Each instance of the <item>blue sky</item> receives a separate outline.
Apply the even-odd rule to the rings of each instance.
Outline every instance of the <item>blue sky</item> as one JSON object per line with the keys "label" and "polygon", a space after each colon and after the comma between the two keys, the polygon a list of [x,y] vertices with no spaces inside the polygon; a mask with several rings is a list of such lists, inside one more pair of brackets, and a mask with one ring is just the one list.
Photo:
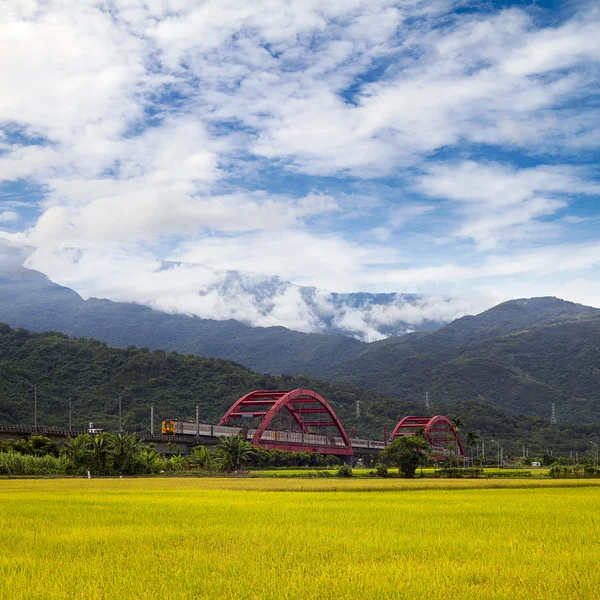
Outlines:
{"label": "blue sky", "polygon": [[[222,318],[227,298],[217,298],[215,306],[197,305],[196,292],[214,284],[226,270],[237,270],[251,278],[271,277],[332,291],[412,292],[458,300],[456,315],[481,309],[508,298],[551,294],[600,307],[600,152],[600,10],[595,2],[454,2],[450,0],[310,0],[289,3],[283,0],[192,0],[30,1],[5,0],[0,10],[0,240],[27,250],[27,265],[86,295],[149,303],[159,308]],[[163,260],[180,262],[176,276],[166,284],[160,267]],[[280,324],[303,321],[292,305]]]}

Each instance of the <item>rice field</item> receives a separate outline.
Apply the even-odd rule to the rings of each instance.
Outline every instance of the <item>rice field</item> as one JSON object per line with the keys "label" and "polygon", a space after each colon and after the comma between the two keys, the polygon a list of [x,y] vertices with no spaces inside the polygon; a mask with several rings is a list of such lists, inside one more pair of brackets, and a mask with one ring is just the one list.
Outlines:
{"label": "rice field", "polygon": [[[326,472],[333,477],[336,473],[338,468],[326,468],[281,467],[270,469],[255,469],[250,471],[250,476],[267,477],[301,477],[314,475],[322,472]],[[513,469],[491,468],[484,468],[484,473],[480,477],[492,477],[496,475],[505,475],[507,471],[518,473],[524,476],[539,477],[547,477],[549,468],[531,468]],[[371,477],[374,469],[368,468],[353,468],[353,475],[356,477]],[[435,469],[431,468],[418,469],[418,476],[421,472],[426,476],[430,476],[435,473]],[[388,471],[391,476],[398,476],[398,468],[389,468]]]}
{"label": "rice field", "polygon": [[461,598],[600,598],[600,483],[590,480],[462,480],[212,479],[0,480],[0,527],[3,537],[0,559],[0,599],[132,598],[312,599]]}

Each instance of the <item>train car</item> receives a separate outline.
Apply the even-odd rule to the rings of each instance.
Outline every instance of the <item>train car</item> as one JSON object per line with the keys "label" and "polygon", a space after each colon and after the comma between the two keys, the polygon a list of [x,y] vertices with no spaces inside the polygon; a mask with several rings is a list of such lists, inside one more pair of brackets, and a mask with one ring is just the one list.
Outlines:
{"label": "train car", "polygon": [[175,419],[166,419],[162,421],[162,435],[186,435],[195,436],[195,435],[212,437],[219,436],[227,437],[237,435],[242,432],[242,428],[236,427],[216,425],[205,423],[199,423],[197,428],[196,422],[183,421]]}
{"label": "train car", "polygon": [[[251,440],[257,429],[244,428],[221,425],[214,425],[200,422],[197,427],[196,422],[184,421],[173,419],[165,419],[162,423],[162,434],[171,436],[180,435],[185,436],[228,437],[243,434],[246,440]],[[262,442],[276,442],[303,445],[328,446],[346,447],[344,441],[340,436],[330,436],[319,434],[285,431],[266,430],[261,438]],[[382,449],[386,446],[383,441],[352,438],[351,443],[353,447]]]}

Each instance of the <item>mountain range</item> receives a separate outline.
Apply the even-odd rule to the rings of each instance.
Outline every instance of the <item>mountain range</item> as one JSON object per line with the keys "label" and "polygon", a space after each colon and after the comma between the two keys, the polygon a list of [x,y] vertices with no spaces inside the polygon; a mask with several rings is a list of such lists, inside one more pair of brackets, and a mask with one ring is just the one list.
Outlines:
{"label": "mountain range", "polygon": [[[302,376],[281,376],[261,375],[230,361],[134,348],[119,349],[89,338],[71,339],[58,332],[34,333],[0,324],[0,424],[33,424],[33,388],[37,389],[38,421],[40,425],[67,426],[70,402],[73,407],[73,427],[85,427],[90,420],[98,427],[114,430],[118,427],[118,396],[122,397],[123,427],[129,431],[148,431],[150,427],[150,407],[155,406],[155,429],[159,428],[161,419],[168,417],[193,419],[198,405],[202,421],[216,422],[237,398],[252,389],[289,389],[304,387],[315,389],[329,400],[348,432],[360,437],[381,439],[385,428],[389,434],[398,420],[405,415],[422,412],[423,405],[344,384],[320,381]],[[482,403],[462,400],[452,405],[436,402],[435,410],[444,414],[459,415],[463,421],[462,431],[477,430],[484,439],[492,437],[504,446],[506,456],[518,456],[526,444],[533,456],[541,456],[549,447],[556,451],[587,451],[590,446],[588,440],[595,432],[594,425],[560,423],[552,426],[545,420],[534,417],[521,417]],[[360,417],[355,411],[360,401]]]}
{"label": "mountain range", "polygon": [[506,415],[527,415],[547,420],[554,402],[558,418],[565,422],[600,422],[600,310],[549,297],[508,301],[475,316],[465,316],[435,330],[414,332],[369,343],[339,334],[302,333],[281,327],[252,327],[234,320],[218,321],[183,315],[173,315],[136,304],[97,299],[84,300],[72,290],[56,285],[41,273],[18,267],[0,275],[0,321],[14,327],[21,327],[34,331],[59,331],[71,336],[94,338],[111,345],[125,348],[133,346],[232,360],[256,371],[274,374],[301,374],[341,384],[361,387],[415,406],[422,406],[427,393],[432,411],[469,402],[496,409]]}
{"label": "mountain range", "polygon": [[[105,298],[151,308],[163,313],[220,321],[234,320],[245,325],[264,328],[279,327],[305,333],[339,334],[369,342],[414,331],[436,329],[458,317],[489,307],[489,300],[452,298],[402,293],[336,293],[312,287],[293,284],[279,277],[236,271],[218,270],[205,265],[162,261],[152,269],[132,274],[128,286],[123,287],[110,279],[85,275],[84,281],[78,281],[77,288],[86,299]],[[43,290],[43,276],[21,266],[27,259],[27,249],[10,247],[0,239],[0,276],[6,281],[36,283],[38,292],[50,292],[51,283],[47,281]]]}

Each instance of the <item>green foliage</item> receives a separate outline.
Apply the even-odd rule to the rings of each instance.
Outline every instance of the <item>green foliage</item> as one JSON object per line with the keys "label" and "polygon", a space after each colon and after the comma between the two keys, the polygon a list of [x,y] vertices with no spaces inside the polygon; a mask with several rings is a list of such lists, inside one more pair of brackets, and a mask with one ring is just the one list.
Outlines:
{"label": "green foliage", "polygon": [[193,468],[209,471],[215,470],[215,461],[210,451],[205,446],[196,446],[188,458],[188,464]]}
{"label": "green foliage", "polygon": [[428,457],[429,445],[425,439],[420,436],[399,436],[381,452],[381,459],[385,464],[389,464],[398,468],[399,472],[405,476],[410,478],[414,477],[417,467],[426,463]]}
{"label": "green foliage", "polygon": [[377,462],[375,469],[375,473],[377,477],[385,478],[389,477],[389,474],[388,467],[386,464],[379,462],[378,464]]}
{"label": "green foliage", "polygon": [[486,478],[529,478],[533,477],[532,471],[526,470],[515,470],[517,471],[509,470],[498,470],[496,471],[489,471],[485,473]]}
{"label": "green foliage", "polygon": [[24,455],[45,456],[49,455],[57,457],[59,454],[59,446],[50,439],[44,436],[32,435],[28,439],[14,440],[0,440],[0,452],[7,452],[12,451]]}
{"label": "green foliage", "polygon": [[250,460],[253,453],[253,446],[249,442],[245,442],[241,435],[226,437],[219,438],[219,444],[215,452],[216,463],[222,471],[230,473],[244,469]]}
{"label": "green foliage", "polygon": [[590,465],[585,466],[581,464],[569,465],[563,465],[555,464],[549,470],[548,475],[553,478],[600,478],[600,468]]}
{"label": "green foliage", "polygon": [[432,477],[443,478],[478,478],[483,475],[484,471],[482,468],[458,468],[444,468],[436,470],[432,475]]}
{"label": "green foliage", "polygon": [[69,462],[69,471],[75,474],[81,474],[89,471],[94,475],[126,475],[158,473],[169,468],[169,463],[160,457],[156,451],[146,446],[133,434],[117,434],[104,433],[94,436],[83,434],[68,440],[61,453]]}
{"label": "green foliage", "polygon": [[351,467],[349,465],[343,464],[337,469],[336,474],[337,477],[348,478],[353,477],[353,471]]}
{"label": "green foliage", "polygon": [[110,446],[109,451],[112,460],[111,469],[120,474],[131,475],[141,471],[140,453],[145,449],[145,445],[133,434],[126,434],[120,435],[114,435],[109,438],[109,442]]}
{"label": "green foliage", "polygon": [[56,457],[50,454],[42,456],[30,455],[26,455],[11,451],[7,452],[0,452],[0,475],[11,476],[52,475],[63,475],[68,473],[70,464],[68,460],[64,456]]}
{"label": "green foliage", "polygon": [[171,472],[177,473],[181,472],[184,468],[185,464],[185,460],[183,456],[179,455],[175,455],[168,459],[167,464],[168,470],[173,471]]}

